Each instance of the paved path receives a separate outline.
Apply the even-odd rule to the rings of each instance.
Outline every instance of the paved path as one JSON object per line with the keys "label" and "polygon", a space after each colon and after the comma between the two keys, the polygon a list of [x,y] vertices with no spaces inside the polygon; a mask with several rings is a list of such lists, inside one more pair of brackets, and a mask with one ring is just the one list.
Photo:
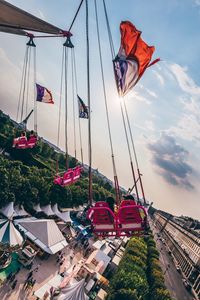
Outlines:
{"label": "paved path", "polygon": [[154,237],[156,242],[156,246],[159,251],[160,255],[159,259],[160,259],[161,266],[164,274],[166,286],[169,291],[172,298],[178,300],[192,300],[193,298],[189,292],[188,292],[183,284],[182,279],[183,278],[181,275],[176,269],[174,262],[172,258],[168,253],[168,250],[165,244],[157,237],[157,233],[159,233],[159,231],[156,227],[151,225],[151,229],[153,230]]}
{"label": "paved path", "polygon": [[[23,286],[28,274],[30,271],[23,268],[16,276],[17,284],[14,290],[10,288],[11,283],[4,283],[0,288],[0,300],[34,300],[37,298],[32,294],[57,274],[67,270],[73,264],[75,264],[83,257],[78,248],[75,252],[67,247],[63,250],[64,256],[64,262],[61,268],[56,261],[57,257],[56,255],[49,256],[48,260],[41,260],[40,258],[36,258],[32,269],[33,270],[38,266],[38,271],[33,272],[33,278],[36,282],[32,290],[28,291],[29,290],[24,290]],[[73,255],[73,260],[72,258]]]}

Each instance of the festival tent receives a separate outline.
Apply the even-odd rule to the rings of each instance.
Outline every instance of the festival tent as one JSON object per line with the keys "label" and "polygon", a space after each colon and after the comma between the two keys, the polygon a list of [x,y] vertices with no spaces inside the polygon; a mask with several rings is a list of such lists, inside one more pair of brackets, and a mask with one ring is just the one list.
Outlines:
{"label": "festival tent", "polygon": [[22,230],[23,231],[25,235],[45,252],[50,254],[54,254],[66,247],[68,244],[66,240],[59,229],[54,220],[46,219],[25,218],[23,219],[19,219],[14,221],[14,223],[18,225],[21,231]]}
{"label": "festival tent", "polygon": [[61,213],[59,209],[58,210],[58,206],[57,203],[52,206],[52,211],[53,211],[55,215],[57,215]]}
{"label": "festival tent", "polygon": [[70,211],[63,212],[59,211],[57,204],[55,204],[52,208],[53,213],[59,218],[65,222],[67,223],[71,223],[72,221],[70,215]]}
{"label": "festival tent", "polygon": [[39,203],[37,204],[34,206],[33,205],[33,209],[37,212],[42,212],[41,208]]}
{"label": "festival tent", "polygon": [[9,203],[4,207],[0,209],[0,213],[2,213],[6,218],[10,219],[17,215],[14,209],[14,203],[12,202]]}
{"label": "festival tent", "polygon": [[63,289],[62,290],[62,294],[57,297],[56,299],[59,300],[85,300],[89,299],[85,293],[84,290],[85,281],[83,278],[81,281],[74,283]]}
{"label": "festival tent", "polygon": [[25,211],[23,206],[16,206],[15,205],[14,210],[17,216],[29,216],[29,214]]}
{"label": "festival tent", "polygon": [[48,216],[54,216],[55,214],[52,210],[51,205],[49,204],[43,207],[41,207],[41,210]]}
{"label": "festival tent", "polygon": [[27,35],[27,33],[23,30],[27,30],[41,32],[51,34],[60,34],[64,31],[63,30],[45,21],[40,19],[21,9],[3,0],[0,0],[0,31],[16,34],[23,35]]}
{"label": "festival tent", "polygon": [[23,237],[22,236],[19,232],[15,227],[12,221],[12,220],[5,219],[1,219],[0,222],[0,243],[6,244],[7,243],[11,246],[22,245],[23,241]]}

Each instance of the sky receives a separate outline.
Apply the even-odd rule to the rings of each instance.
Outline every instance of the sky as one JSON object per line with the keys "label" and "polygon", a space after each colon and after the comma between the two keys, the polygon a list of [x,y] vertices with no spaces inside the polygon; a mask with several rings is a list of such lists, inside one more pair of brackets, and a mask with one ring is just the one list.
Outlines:
{"label": "sky", "polygon": [[[200,20],[200,0],[170,0],[166,1],[154,0],[106,0],[107,10],[116,54],[120,45],[120,37],[119,26],[121,21],[129,20],[141,31],[143,39],[150,45],[155,45],[154,59],[160,57],[161,61],[147,70],[141,79],[134,88],[125,98],[133,133],[135,146],[143,182],[146,197],[156,208],[169,212],[178,216],[183,215],[200,219],[200,173],[199,169],[200,161],[199,155],[200,145],[200,71],[199,64],[200,42],[199,36]],[[91,93],[92,157],[92,166],[111,179],[113,178],[112,164],[103,93],[99,59],[94,8],[94,1],[89,0],[89,22]],[[38,134],[56,144],[57,140],[58,116],[58,110],[60,94],[61,64],[63,38],[36,39],[37,59],[37,82],[51,90],[55,101],[54,105],[38,103]],[[130,163],[120,109],[120,104],[115,85],[110,50],[103,9],[102,1],[97,0],[100,28],[103,63],[113,146],[119,183],[127,189],[133,185]],[[4,33],[0,33],[0,108],[16,120],[22,70],[27,38]],[[79,4],[79,0],[40,1],[36,0],[13,0],[9,2],[59,27],[68,30]],[[83,5],[72,29],[72,41],[75,47],[78,93],[87,104],[85,10]],[[69,154],[74,155],[73,120],[73,106],[71,81],[69,77]],[[84,158],[84,162],[88,163],[87,147],[88,143],[87,134],[87,120],[81,120]],[[64,150],[64,103],[62,107],[61,140],[59,146]],[[77,145],[77,155],[80,160],[80,145],[78,137],[78,122],[76,119]],[[29,100],[29,111],[33,106],[33,97],[30,93]],[[33,126],[30,119],[29,128]]]}

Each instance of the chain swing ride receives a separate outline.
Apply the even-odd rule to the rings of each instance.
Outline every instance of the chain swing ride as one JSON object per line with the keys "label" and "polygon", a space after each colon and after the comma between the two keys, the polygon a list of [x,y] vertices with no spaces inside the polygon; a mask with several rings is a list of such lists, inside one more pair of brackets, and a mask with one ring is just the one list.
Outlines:
{"label": "chain swing ride", "polygon": [[[34,41],[35,38],[56,37],[62,37],[66,38],[63,48],[60,96],[58,124],[57,145],[59,147],[60,138],[61,116],[61,103],[63,83],[64,80],[65,102],[65,141],[66,171],[59,173],[57,161],[54,183],[63,187],[71,185],[81,178],[82,165],[79,165],[74,168],[69,168],[68,139],[68,64],[69,51],[71,55],[72,79],[73,100],[74,134],[75,159],[76,157],[75,103],[77,91],[76,64],[75,59],[74,46],[71,41],[71,31],[80,9],[85,1],[86,14],[86,48],[87,80],[87,107],[78,95],[79,111],[79,130],[81,153],[81,161],[83,165],[83,157],[80,118],[84,118],[88,120],[88,155],[89,167],[88,174],[89,178],[88,193],[88,203],[87,218],[90,220],[93,233],[99,236],[115,236],[113,237],[140,235],[144,233],[148,227],[145,195],[140,172],[128,113],[124,97],[136,84],[140,79],[147,68],[159,61],[159,58],[151,62],[152,55],[155,50],[153,46],[149,46],[141,39],[141,34],[131,22],[127,21],[121,22],[120,26],[121,36],[121,45],[117,55],[115,53],[105,0],[102,0],[110,48],[118,94],[121,99],[120,106],[128,150],[133,180],[133,186],[129,190],[129,194],[135,189],[135,196],[126,196],[126,200],[121,200],[120,190],[116,168],[110,123],[110,117],[108,107],[108,101],[104,71],[102,53],[101,37],[99,27],[99,19],[98,14],[97,1],[94,0],[96,27],[102,83],[106,116],[109,138],[115,190],[116,200],[116,212],[106,201],[99,201],[93,204],[92,195],[92,166],[91,119],[90,64],[90,45],[88,11],[88,0],[81,0],[78,8],[68,31],[65,31],[35,17],[11,5],[5,1],[0,5],[7,5],[8,8],[15,9],[20,13],[28,15],[33,20],[37,23],[36,27],[25,24],[14,26],[4,24],[0,26],[1,31],[24,35],[29,37],[25,54],[20,93],[17,112],[17,120],[20,114],[20,122],[23,123],[26,131],[27,121],[34,110],[34,133],[32,130],[28,141],[24,132],[21,137],[14,138],[13,147],[20,149],[34,148],[37,143],[37,109],[36,100],[48,103],[53,103],[51,92],[47,89],[37,84],[36,83],[36,47]],[[30,74],[31,57],[33,55],[33,64],[34,84],[37,88],[37,96],[34,101],[34,108],[23,121],[24,116],[28,113],[28,93]],[[23,30],[28,30],[48,33],[54,35],[42,36],[36,36]],[[131,152],[133,152],[137,171],[137,176],[135,173],[133,161]],[[139,185],[142,194],[144,205],[141,205],[141,200],[139,197]],[[82,111],[80,115],[80,106]]]}

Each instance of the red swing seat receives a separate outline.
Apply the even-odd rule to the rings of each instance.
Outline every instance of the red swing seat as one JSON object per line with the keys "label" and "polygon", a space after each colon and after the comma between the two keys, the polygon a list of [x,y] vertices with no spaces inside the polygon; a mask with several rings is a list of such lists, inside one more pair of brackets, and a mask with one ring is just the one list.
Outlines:
{"label": "red swing seat", "polygon": [[13,147],[19,149],[26,149],[35,147],[37,142],[37,138],[36,136],[32,136],[27,140],[26,136],[20,136],[22,137],[14,138],[13,143]]}
{"label": "red swing seat", "polygon": [[106,236],[116,236],[116,219],[114,214],[106,202],[102,201],[95,203],[95,206],[90,208],[87,213],[87,218],[91,221],[92,225],[93,233],[99,236],[105,237]]}
{"label": "red swing seat", "polygon": [[30,136],[30,137],[27,142],[27,148],[32,148],[36,146],[37,142],[37,136]]}
{"label": "red swing seat", "polygon": [[84,169],[80,166],[78,166],[74,168],[73,171],[74,171],[73,182],[75,182],[80,178],[82,169]]}
{"label": "red swing seat", "polygon": [[67,186],[73,183],[74,172],[73,169],[69,169],[61,176],[57,176],[54,180],[54,184],[57,184],[63,187],[66,186]]}
{"label": "red swing seat", "polygon": [[26,149],[27,147],[27,138],[24,136],[16,138],[13,140],[13,147],[17,148],[18,149]]}
{"label": "red swing seat", "polygon": [[[121,205],[118,212],[116,216],[117,220],[116,219],[117,229],[117,235],[120,236],[124,236],[141,235],[145,229],[145,223],[147,219],[147,215],[145,210],[143,206],[139,205],[126,205],[128,206]],[[144,216],[142,219],[141,212]]]}

